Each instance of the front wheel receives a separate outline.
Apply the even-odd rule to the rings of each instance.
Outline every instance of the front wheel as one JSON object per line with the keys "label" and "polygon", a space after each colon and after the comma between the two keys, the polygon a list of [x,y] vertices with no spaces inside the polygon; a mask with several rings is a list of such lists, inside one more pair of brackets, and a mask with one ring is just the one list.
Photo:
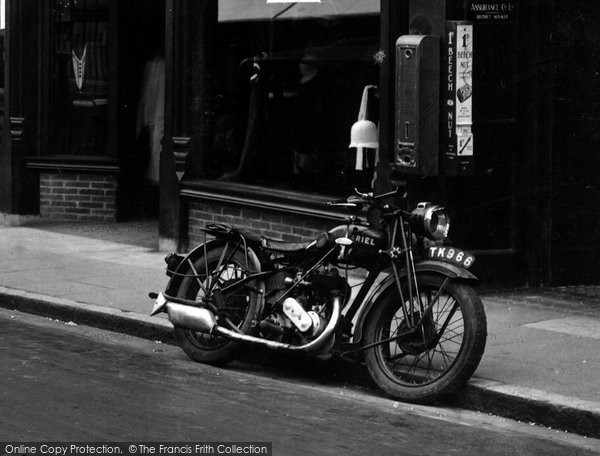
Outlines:
{"label": "front wheel", "polygon": [[420,304],[415,295],[411,306],[407,286],[403,288],[404,306],[396,286],[391,287],[379,300],[367,320],[365,328],[366,363],[370,374],[377,385],[392,397],[406,402],[425,403],[432,402],[442,395],[456,391],[468,380],[475,371],[484,352],[487,334],[486,319],[481,300],[471,286],[434,275],[420,275],[417,280],[420,298]]}

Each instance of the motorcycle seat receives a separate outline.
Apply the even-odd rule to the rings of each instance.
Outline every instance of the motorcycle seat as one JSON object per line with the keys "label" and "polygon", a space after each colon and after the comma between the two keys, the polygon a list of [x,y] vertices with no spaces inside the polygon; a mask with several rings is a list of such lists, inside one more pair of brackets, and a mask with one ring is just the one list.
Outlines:
{"label": "motorcycle seat", "polygon": [[207,233],[215,235],[231,233],[237,234],[243,236],[247,241],[260,244],[264,249],[275,252],[289,253],[300,252],[307,249],[312,243],[321,246],[327,238],[327,233],[322,234],[316,241],[300,242],[301,243],[292,242],[287,242],[276,239],[269,238],[254,232],[229,225],[216,223],[214,224],[210,224],[204,229]]}
{"label": "motorcycle seat", "polygon": [[273,251],[278,252],[284,252],[288,253],[293,252],[299,252],[305,250],[313,241],[308,242],[300,243],[287,242],[269,238],[263,236],[261,242],[263,248]]}

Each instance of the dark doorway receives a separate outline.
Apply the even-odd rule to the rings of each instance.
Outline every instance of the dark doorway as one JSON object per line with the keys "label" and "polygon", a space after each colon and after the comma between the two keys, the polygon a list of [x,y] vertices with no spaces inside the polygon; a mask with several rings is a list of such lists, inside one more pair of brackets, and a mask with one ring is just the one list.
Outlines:
{"label": "dark doorway", "polygon": [[124,70],[121,76],[126,120],[126,131],[121,132],[131,146],[124,167],[123,190],[130,209],[123,219],[135,219],[158,218],[158,166],[162,137],[164,133],[164,93],[165,81],[164,58],[165,30],[165,0],[134,0],[127,4],[126,11],[120,10],[122,35],[120,40],[121,66]]}

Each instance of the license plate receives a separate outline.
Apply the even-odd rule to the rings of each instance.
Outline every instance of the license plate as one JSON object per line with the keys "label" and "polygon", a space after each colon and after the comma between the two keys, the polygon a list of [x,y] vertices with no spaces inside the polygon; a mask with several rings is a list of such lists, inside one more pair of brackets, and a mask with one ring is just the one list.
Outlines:
{"label": "license plate", "polygon": [[475,259],[474,255],[459,249],[451,247],[429,247],[427,255],[429,259],[449,262],[464,268],[467,269],[474,263]]}

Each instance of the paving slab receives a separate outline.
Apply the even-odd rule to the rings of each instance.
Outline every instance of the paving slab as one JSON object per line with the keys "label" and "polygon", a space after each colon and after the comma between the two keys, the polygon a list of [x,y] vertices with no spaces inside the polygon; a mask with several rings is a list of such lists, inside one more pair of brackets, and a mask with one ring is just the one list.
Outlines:
{"label": "paving slab", "polygon": [[598,339],[532,327],[547,321],[556,321],[565,318],[574,318],[554,309],[530,309],[524,304],[503,302],[502,300],[484,299],[488,321],[488,341],[485,354],[476,375],[482,378],[501,380],[506,383],[523,387],[543,390],[551,393],[567,395],[590,401],[600,401],[600,391],[597,387],[597,380],[600,376],[600,360]]}

